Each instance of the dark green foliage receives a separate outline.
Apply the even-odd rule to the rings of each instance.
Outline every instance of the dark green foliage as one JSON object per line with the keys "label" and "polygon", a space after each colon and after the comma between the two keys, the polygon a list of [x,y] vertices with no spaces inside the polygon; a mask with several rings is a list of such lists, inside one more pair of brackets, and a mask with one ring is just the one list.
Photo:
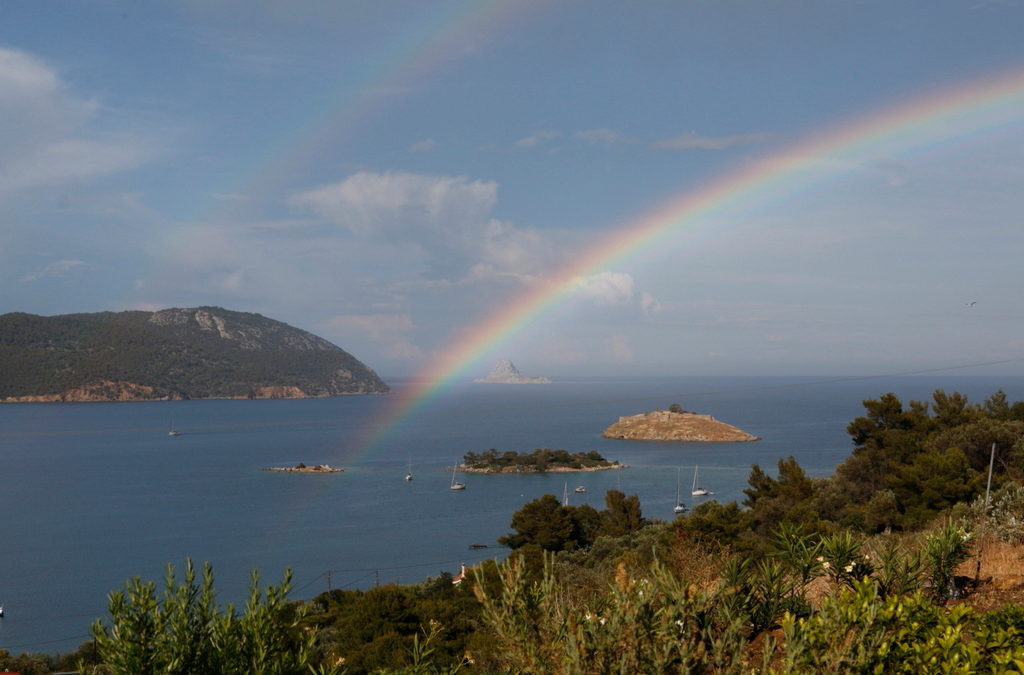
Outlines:
{"label": "dark green foliage", "polygon": [[325,661],[335,662],[343,658],[345,671],[351,675],[375,672],[382,668],[403,672],[414,665],[416,648],[420,641],[430,639],[430,662],[444,668],[460,665],[467,651],[476,652],[492,649],[488,635],[480,629],[480,609],[468,584],[453,585],[449,574],[443,574],[420,584],[412,586],[388,585],[366,591],[336,590],[322,594],[309,603],[313,613],[307,620],[320,630],[319,648]]}
{"label": "dark green foliage", "polygon": [[47,317],[16,313],[0,315],[0,397],[55,394],[106,380],[155,387],[153,398],[170,396],[191,398],[246,397],[255,387],[296,386],[312,397],[352,392],[385,393],[388,387],[367,367],[345,351],[313,335],[256,314],[235,312],[211,306],[185,310],[166,310],[156,313],[136,311],[116,313],[77,314]]}
{"label": "dark green foliage", "polygon": [[526,504],[513,514],[511,526],[516,532],[499,538],[499,543],[514,549],[532,544],[549,551],[571,550],[581,544],[573,538],[576,529],[570,508],[562,505],[554,495],[547,494]]}
{"label": "dark green foliage", "polygon": [[464,463],[467,468],[497,472],[511,468],[516,471],[529,472],[543,472],[553,468],[585,469],[617,466],[619,462],[606,460],[597,451],[570,453],[564,450],[553,450],[546,448],[536,449],[529,454],[510,451],[500,453],[494,448],[482,453],[469,452],[464,455]]}
{"label": "dark green foliage", "polygon": [[780,524],[785,522],[799,524],[814,529],[818,529],[818,516],[813,507],[812,498],[815,493],[815,485],[792,456],[778,461],[778,478],[769,477],[756,463],[752,469],[748,482],[751,487],[743,491],[748,497],[743,503],[751,509],[751,526],[756,534],[765,537]]}
{"label": "dark green foliage", "polygon": [[11,655],[6,649],[0,649],[0,672],[15,672],[21,675],[48,675],[55,672],[74,672],[80,665],[89,666],[99,664],[94,643],[90,641],[82,644],[76,652],[55,655],[45,654],[27,654]]}
{"label": "dark green foliage", "polygon": [[714,500],[699,504],[688,514],[677,518],[678,526],[688,540],[692,539],[698,543],[711,542],[722,545],[729,544],[741,546],[743,535],[750,532],[753,515],[751,510],[741,509],[735,501],[724,505]]}
{"label": "dark green foliage", "polygon": [[623,536],[636,531],[645,526],[646,522],[642,515],[639,498],[635,495],[627,496],[618,490],[608,490],[605,499],[606,509],[602,515],[601,534],[614,537]]}
{"label": "dark green foliage", "polygon": [[[606,509],[600,513],[588,505],[574,506],[563,506],[554,495],[547,494],[526,504],[512,515],[511,527],[516,531],[498,539],[499,543],[514,549],[531,548],[546,551],[569,551],[588,547],[600,536],[620,537],[639,530],[648,524],[642,515],[639,499],[635,494],[629,497],[618,491],[612,490],[607,492],[605,497]],[[537,557],[535,550],[531,555]]]}
{"label": "dark green foliage", "polygon": [[847,430],[856,446],[852,455],[837,468],[834,475],[816,498],[818,511],[824,517],[844,525],[875,532],[894,528],[911,529],[919,527],[956,502],[968,501],[983,489],[992,443],[996,445],[995,485],[999,485],[1002,476],[1024,479],[1024,423],[1015,416],[1022,406],[1008,402],[1003,391],[996,392],[980,406],[970,405],[966,396],[937,389],[930,404],[913,401],[906,408],[894,394],[885,394],[877,400],[864,401],[866,415],[852,421]]}
{"label": "dark green foliage", "polygon": [[899,523],[905,528],[915,529],[924,525],[940,512],[961,501],[968,501],[977,490],[971,483],[972,477],[964,454],[957,447],[946,451],[935,450],[919,453],[909,463],[893,465],[887,482],[903,512]]}

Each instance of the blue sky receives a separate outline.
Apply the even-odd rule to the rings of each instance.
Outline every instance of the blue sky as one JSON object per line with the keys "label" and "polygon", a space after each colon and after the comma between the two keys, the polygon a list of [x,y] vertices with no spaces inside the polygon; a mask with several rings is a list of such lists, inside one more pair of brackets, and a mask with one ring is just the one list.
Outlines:
{"label": "blue sky", "polygon": [[[570,263],[591,244],[660,204],[826,129],[914,98],[1024,66],[1024,1],[955,2],[643,1],[389,2],[140,2],[56,1],[3,5],[0,38],[0,310],[44,314],[217,305],[283,320],[332,340],[384,375],[412,375],[443,354],[464,332]],[[578,289],[484,358],[510,358],[528,375],[700,374],[878,374],[1022,358],[1024,327],[1019,258],[1024,247],[1024,100],[1004,105],[997,125],[959,119],[919,148],[884,144],[828,170],[828,178],[694,224],[690,231],[580,278]],[[1024,373],[1021,361],[975,371]]]}

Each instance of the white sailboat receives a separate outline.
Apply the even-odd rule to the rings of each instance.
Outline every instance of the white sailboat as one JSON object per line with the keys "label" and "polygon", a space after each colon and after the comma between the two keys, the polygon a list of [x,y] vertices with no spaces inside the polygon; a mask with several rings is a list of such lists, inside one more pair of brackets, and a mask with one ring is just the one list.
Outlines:
{"label": "white sailboat", "polygon": [[681,469],[677,468],[677,491],[676,504],[673,509],[673,512],[678,515],[686,512],[687,508],[682,502],[680,498],[680,473]]}
{"label": "white sailboat", "polygon": [[405,476],[404,480],[408,482],[413,480],[413,475],[411,469],[411,462],[410,462],[407,469],[407,473]]}
{"label": "white sailboat", "polygon": [[180,432],[175,429],[174,426],[173,418],[171,418],[171,420],[170,427],[168,432],[168,436],[179,436]]}
{"label": "white sailboat", "polygon": [[698,487],[697,481],[698,473],[698,468],[695,464],[695,469],[694,473],[693,484],[691,492],[691,496],[706,496],[712,494],[711,492],[706,489],[702,487]]}
{"label": "white sailboat", "polygon": [[458,466],[457,462],[453,466],[453,470],[452,481],[450,486],[450,490],[463,490],[467,487],[464,483],[456,481],[456,473]]}

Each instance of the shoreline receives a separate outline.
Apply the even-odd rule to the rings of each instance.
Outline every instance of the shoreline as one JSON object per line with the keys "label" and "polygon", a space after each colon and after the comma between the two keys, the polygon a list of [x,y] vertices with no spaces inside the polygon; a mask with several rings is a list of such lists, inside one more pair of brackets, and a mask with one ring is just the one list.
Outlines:
{"label": "shoreline", "polygon": [[219,396],[211,397],[194,397],[179,398],[175,397],[141,398],[107,399],[101,398],[61,399],[59,394],[31,395],[0,398],[0,404],[64,404],[87,403],[127,403],[189,401],[240,401],[297,400],[330,398],[348,396],[371,395],[387,395],[391,392],[344,392],[335,394],[280,397]]}
{"label": "shoreline", "polygon": [[262,469],[262,471],[292,473],[311,473],[324,474],[345,472],[344,468],[335,467],[325,464],[311,466],[307,466],[301,464],[290,467],[267,467]]}
{"label": "shoreline", "polygon": [[626,464],[616,463],[611,465],[598,467],[582,467],[578,468],[566,467],[552,467],[543,471],[537,470],[522,470],[519,466],[511,467],[505,467],[497,469],[491,468],[486,468],[468,467],[464,465],[457,465],[456,470],[464,473],[479,474],[532,474],[555,473],[580,473],[622,469],[631,468]]}

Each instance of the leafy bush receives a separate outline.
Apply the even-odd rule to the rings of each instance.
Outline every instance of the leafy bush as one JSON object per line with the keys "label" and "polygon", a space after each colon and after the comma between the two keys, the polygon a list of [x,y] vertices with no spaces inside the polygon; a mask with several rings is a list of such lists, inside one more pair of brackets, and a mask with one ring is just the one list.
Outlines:
{"label": "leafy bush", "polygon": [[[317,635],[314,630],[302,630],[300,623],[302,616],[287,600],[291,574],[287,571],[281,585],[260,590],[258,575],[254,572],[245,614],[238,615],[230,604],[222,613],[215,605],[212,568],[205,564],[200,583],[191,561],[187,559],[183,581],[177,582],[172,566],[168,566],[164,592],[158,596],[155,584],[134,578],[127,582],[123,591],[115,591],[109,595],[110,626],[97,620],[92,629],[102,665],[83,669],[87,673],[132,675],[154,673],[241,673],[308,674],[313,669],[312,654]],[[327,673],[336,672],[332,667],[322,667],[315,672]]]}

